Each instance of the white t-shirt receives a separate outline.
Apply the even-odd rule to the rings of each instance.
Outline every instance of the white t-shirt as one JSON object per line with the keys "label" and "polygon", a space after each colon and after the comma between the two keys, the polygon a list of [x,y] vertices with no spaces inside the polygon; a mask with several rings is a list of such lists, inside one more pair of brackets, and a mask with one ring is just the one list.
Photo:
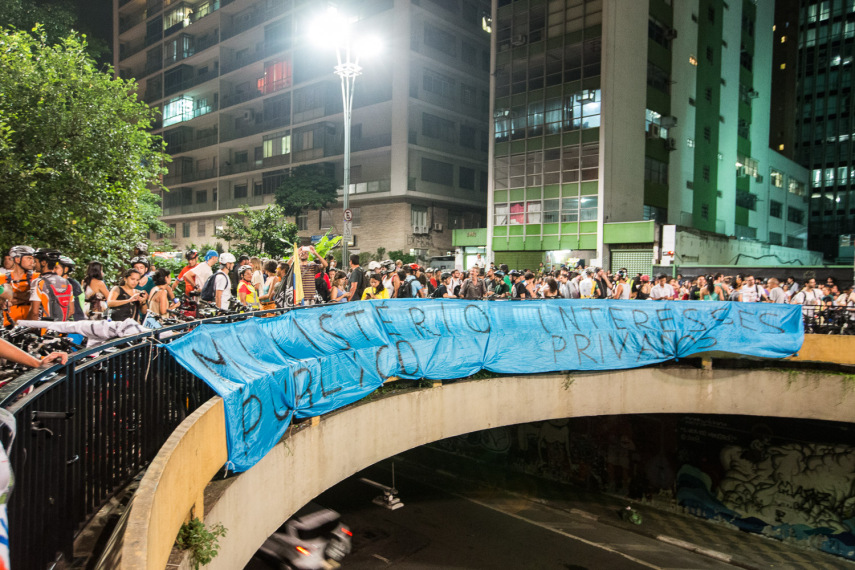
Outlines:
{"label": "white t-shirt", "polygon": [[775,288],[771,289],[769,293],[769,299],[774,303],[778,304],[782,304],[787,303],[787,295],[780,286]]}
{"label": "white t-shirt", "polygon": [[197,266],[188,272],[193,274],[195,287],[200,290],[204,287],[205,282],[212,276],[213,272],[208,263],[199,263]]}
{"label": "white t-shirt", "polygon": [[654,300],[665,299],[672,299],[675,295],[673,287],[666,283],[663,285],[657,284],[652,287],[650,293],[650,299]]}
{"label": "white t-shirt", "polygon": [[231,284],[229,276],[222,271],[218,271],[214,276],[215,280],[214,284],[215,292],[215,301],[216,299],[216,291],[222,291],[222,294],[218,308],[225,310],[228,310],[231,297]]}
{"label": "white t-shirt", "polygon": [[758,285],[756,284],[752,286],[745,285],[744,284],[740,290],[741,298],[741,302],[758,302],[762,299],[763,289]]}

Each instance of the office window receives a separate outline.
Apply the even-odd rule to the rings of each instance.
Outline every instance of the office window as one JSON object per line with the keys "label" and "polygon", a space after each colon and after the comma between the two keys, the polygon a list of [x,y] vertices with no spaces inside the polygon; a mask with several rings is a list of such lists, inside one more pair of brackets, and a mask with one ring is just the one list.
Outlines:
{"label": "office window", "polygon": [[422,227],[428,227],[428,211],[427,206],[411,205],[411,222],[413,226]]}
{"label": "office window", "polygon": [[474,190],[475,188],[475,170],[470,168],[460,166],[459,169],[459,187],[463,189]]}
{"label": "office window", "polygon": [[332,222],[332,215],[331,210],[327,209],[321,209],[319,212],[319,228],[322,230],[327,230],[331,228]]}
{"label": "office window", "polygon": [[456,44],[457,36],[439,27],[425,22],[424,29],[424,44],[453,57],[456,56]]}
{"label": "office window", "polygon": [[707,126],[703,127],[704,139],[707,143],[711,141],[711,127]]}
{"label": "office window", "polygon": [[470,126],[461,124],[460,127],[460,146],[468,148],[475,148],[476,130],[475,128]]}
{"label": "office window", "polygon": [[799,224],[804,224],[804,212],[798,208],[788,207],[788,221],[793,222]]}
{"label": "office window", "polygon": [[308,230],[308,212],[304,210],[297,214],[296,219],[297,230]]}
{"label": "office window", "polygon": [[770,217],[781,218],[783,209],[783,204],[780,202],[772,200],[770,203]]}
{"label": "office window", "polygon": [[248,186],[245,184],[241,185],[235,185],[233,189],[233,194],[235,199],[243,198],[247,198],[247,192]]}
{"label": "office window", "polygon": [[423,89],[428,92],[452,99],[455,95],[454,90],[455,80],[447,76],[431,71],[426,71],[423,76]]}
{"label": "office window", "polygon": [[428,137],[435,138],[450,143],[454,143],[455,123],[428,113],[423,113],[422,134]]}
{"label": "office window", "polygon": [[204,221],[198,221],[197,226],[197,237],[205,237],[206,235],[207,228],[206,227],[206,221],[202,220]]}
{"label": "office window", "polygon": [[477,105],[477,89],[468,85],[461,84],[461,102],[466,105],[475,106]]}
{"label": "office window", "polygon": [[772,169],[770,173],[770,181],[772,185],[777,188],[783,188],[784,184],[784,175],[782,172]]}
{"label": "office window", "polygon": [[702,175],[703,179],[706,183],[710,181],[710,168],[708,165],[704,165],[702,169]]}
{"label": "office window", "polygon": [[668,184],[668,163],[647,157],[645,159],[645,180],[656,183],[666,185]]}
{"label": "office window", "polygon": [[185,239],[190,237],[190,223],[185,221],[182,225],[182,235]]}
{"label": "office window", "polygon": [[427,158],[422,158],[421,171],[421,176],[422,180],[447,186],[453,186],[453,165],[449,163],[434,160]]}
{"label": "office window", "polygon": [[710,64],[714,63],[714,58],[713,51],[712,47],[707,46],[706,49],[706,58]]}
{"label": "office window", "polygon": [[200,204],[208,203],[207,202],[207,190],[197,190],[196,193],[196,199],[195,203]]}

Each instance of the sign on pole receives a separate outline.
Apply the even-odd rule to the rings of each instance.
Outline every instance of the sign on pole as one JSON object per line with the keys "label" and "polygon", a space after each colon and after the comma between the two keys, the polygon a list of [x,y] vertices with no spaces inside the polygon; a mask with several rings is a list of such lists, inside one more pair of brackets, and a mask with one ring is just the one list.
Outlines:
{"label": "sign on pole", "polygon": [[344,212],[344,221],[347,222],[351,222],[353,218],[353,214],[351,209],[345,209]]}
{"label": "sign on pole", "polygon": [[352,240],[352,221],[346,220],[344,224],[343,240],[347,243],[350,243]]}

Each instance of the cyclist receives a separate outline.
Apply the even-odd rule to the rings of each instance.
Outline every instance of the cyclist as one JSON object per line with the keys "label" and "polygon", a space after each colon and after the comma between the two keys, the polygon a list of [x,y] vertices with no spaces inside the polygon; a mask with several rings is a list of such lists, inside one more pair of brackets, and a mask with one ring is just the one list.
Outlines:
{"label": "cyclist", "polygon": [[187,265],[182,268],[178,276],[173,284],[173,292],[178,284],[178,283],[182,281],[186,273],[191,270],[195,268],[198,264],[198,258],[199,252],[195,249],[191,249],[186,252],[184,256],[187,261]]}
{"label": "cyclist", "polygon": [[241,280],[237,287],[237,291],[241,304],[246,306],[251,310],[256,310],[260,309],[257,291],[251,282],[254,269],[249,265],[245,265],[238,269],[238,274]]}
{"label": "cyclist", "polygon": [[147,298],[148,296],[155,285],[150,271],[151,267],[148,258],[144,256],[137,257],[134,257],[131,261],[131,267],[137,271],[140,275],[139,281],[135,288],[144,292]]}
{"label": "cyclist", "polygon": [[35,357],[4,340],[0,339],[0,358],[8,360],[34,368],[41,367],[47,367],[58,363],[67,364],[68,354],[64,352],[53,352],[46,356],[40,359]]}
{"label": "cyclist", "polygon": [[4,313],[4,325],[11,326],[14,322],[28,318],[30,311],[30,292],[33,281],[39,277],[39,273],[32,270],[35,264],[35,250],[31,247],[24,245],[12,247],[9,253],[13,261],[13,266],[11,270],[4,270],[0,275],[0,284],[4,284],[10,288],[12,292],[11,306]]}
{"label": "cyclist", "polygon": [[[85,307],[85,297],[84,290],[80,283],[70,275],[75,267],[75,262],[70,258],[66,256],[61,256],[59,262],[64,269],[63,276],[72,286],[75,298],[81,307]],[[79,315],[75,315],[74,320],[79,320]],[[85,317],[85,309],[83,314]]]}
{"label": "cyclist", "polygon": [[43,250],[46,270],[33,284],[30,299],[30,320],[46,320],[59,321],[86,320],[81,303],[82,291],[76,294],[71,283],[63,277],[66,269],[60,264],[61,254],[58,250]]}

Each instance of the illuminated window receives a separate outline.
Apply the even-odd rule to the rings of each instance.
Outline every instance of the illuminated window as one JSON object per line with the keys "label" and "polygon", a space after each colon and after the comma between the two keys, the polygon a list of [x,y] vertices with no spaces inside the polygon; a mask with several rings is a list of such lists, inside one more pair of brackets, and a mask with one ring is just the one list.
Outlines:
{"label": "illuminated window", "polygon": [[783,144],[779,144],[778,149],[779,151],[783,151],[785,149],[785,145]]}
{"label": "illuminated window", "polygon": [[785,36],[781,36],[780,42],[782,43],[786,43],[786,41],[787,37]]}
{"label": "illuminated window", "polygon": [[785,70],[786,68],[786,63],[781,63],[780,66],[780,70]]}
{"label": "illuminated window", "polygon": [[164,127],[191,119],[193,116],[194,100],[190,97],[180,97],[171,100],[164,106],[163,117],[163,125]]}
{"label": "illuminated window", "polygon": [[698,64],[697,58],[693,55],[692,54],[689,58],[689,63],[693,66],[697,66]]}

